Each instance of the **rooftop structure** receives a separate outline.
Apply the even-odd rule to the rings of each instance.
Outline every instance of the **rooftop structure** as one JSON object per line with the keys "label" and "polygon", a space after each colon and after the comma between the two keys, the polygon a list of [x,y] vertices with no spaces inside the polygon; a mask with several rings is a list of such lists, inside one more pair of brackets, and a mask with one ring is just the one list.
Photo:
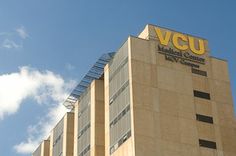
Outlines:
{"label": "rooftop structure", "polygon": [[82,79],[80,82],[73,90],[63,104],[65,104],[63,105],[69,109],[73,109],[74,108],[74,104],[80,99],[80,97],[86,90],[93,80],[99,79],[99,78],[103,76],[104,70],[104,66],[111,60],[115,53],[113,52],[111,53],[103,54],[91,68],[88,72]]}

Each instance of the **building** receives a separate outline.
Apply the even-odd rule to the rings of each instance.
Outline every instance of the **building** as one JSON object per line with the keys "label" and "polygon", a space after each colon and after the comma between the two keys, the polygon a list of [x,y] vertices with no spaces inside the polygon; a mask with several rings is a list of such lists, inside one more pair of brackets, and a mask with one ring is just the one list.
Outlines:
{"label": "building", "polygon": [[50,145],[50,141],[48,140],[44,140],[35,151],[32,155],[35,156],[49,156]]}
{"label": "building", "polygon": [[65,114],[65,115],[59,122],[52,131],[50,135],[50,155],[48,156],[73,156],[73,151],[74,147],[73,143],[74,137],[74,113],[70,112],[69,112]]}
{"label": "building", "polygon": [[[74,91],[72,95],[76,94],[76,102],[73,106],[73,110],[75,115],[74,126],[75,124],[74,145],[74,156],[94,156],[105,155],[105,139],[104,141],[105,129],[104,121],[105,116],[104,93],[104,67],[111,59],[114,53],[110,53],[102,55],[89,71],[78,85]],[[68,105],[69,108],[71,103],[70,99]],[[73,101],[74,97],[68,97]]]}
{"label": "building", "polygon": [[143,31],[136,37],[130,35],[121,47],[115,54],[111,53],[106,55],[106,59],[99,59],[89,72],[74,90],[64,104],[75,112],[74,129],[74,137],[73,141],[74,149],[74,156],[141,156],[145,155],[152,156],[190,156],[236,156],[236,125],[233,108],[233,103],[228,70],[227,61],[210,56],[210,51],[208,47],[208,41],[203,38],[152,25],[147,25]]}
{"label": "building", "polygon": [[86,92],[82,97],[80,101],[75,104],[75,123],[73,123],[77,126],[75,128],[74,147],[74,152],[78,154],[75,155],[82,156],[95,156],[104,155],[105,153],[105,149],[104,132],[105,128],[104,123],[104,84],[103,80],[94,80],[89,87]]}
{"label": "building", "polygon": [[105,88],[110,88],[105,90],[105,122],[106,156],[112,155],[116,156],[129,155],[141,156],[146,155],[151,156],[162,155],[192,156],[225,155],[232,156],[236,154],[236,133],[232,97],[228,72],[226,61],[209,56],[209,52],[207,40],[190,35],[177,32],[163,28],[151,25],[147,25],[143,32],[137,37],[130,36],[118,51],[111,62],[105,67]]}

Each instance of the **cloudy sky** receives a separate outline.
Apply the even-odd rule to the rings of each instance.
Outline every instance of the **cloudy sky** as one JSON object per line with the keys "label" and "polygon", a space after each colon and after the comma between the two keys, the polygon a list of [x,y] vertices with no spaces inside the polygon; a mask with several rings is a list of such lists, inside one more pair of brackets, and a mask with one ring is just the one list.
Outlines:
{"label": "cloudy sky", "polygon": [[212,56],[227,59],[229,63],[229,68],[234,99],[236,102],[236,60],[236,48],[235,43],[236,39],[236,21],[235,17],[236,13],[236,0],[230,0],[225,1],[219,0],[200,0],[196,1],[184,0],[121,0],[117,1],[111,0],[102,0],[98,1],[92,0],[6,0],[0,2],[0,116],[0,156],[29,156],[32,151],[36,148],[40,140],[48,136],[50,130],[67,110],[61,104],[67,95],[71,90],[101,54],[108,52],[116,51],[123,42],[127,39],[128,35],[136,35],[149,23],[158,25],[191,34],[203,37],[209,40],[209,44]]}

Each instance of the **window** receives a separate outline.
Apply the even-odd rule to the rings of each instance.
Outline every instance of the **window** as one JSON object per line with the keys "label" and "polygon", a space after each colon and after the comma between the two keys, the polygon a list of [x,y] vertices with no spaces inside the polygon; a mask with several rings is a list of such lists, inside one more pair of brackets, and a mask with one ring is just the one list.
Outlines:
{"label": "window", "polygon": [[125,109],[116,116],[114,120],[113,118],[113,120],[110,124],[110,127],[114,126],[124,115],[130,111],[130,105],[128,105]]}
{"label": "window", "polygon": [[199,146],[208,148],[217,149],[216,144],[216,142],[206,140],[200,139],[199,140]]}
{"label": "window", "polygon": [[53,147],[59,142],[63,134],[62,132],[55,140],[53,144]]}
{"label": "window", "polygon": [[200,70],[193,68],[192,69],[192,73],[204,76],[207,76],[207,72],[205,71]]}
{"label": "window", "polygon": [[90,145],[88,145],[79,155],[79,156],[83,156],[87,154],[86,153],[90,150]]}
{"label": "window", "polygon": [[202,115],[198,114],[196,114],[196,119],[199,121],[210,123],[214,124],[213,123],[213,118],[209,116]]}
{"label": "window", "polygon": [[195,90],[192,92],[194,92],[194,96],[197,97],[206,99],[210,100],[210,94],[208,93]]}
{"label": "window", "polygon": [[85,106],[82,110],[78,112],[78,118],[80,118],[83,113],[87,110],[90,104],[89,102],[89,104]]}
{"label": "window", "polygon": [[109,102],[109,105],[111,105],[115,100],[126,88],[127,87],[129,86],[129,81],[127,80],[122,86],[112,97]]}
{"label": "window", "polygon": [[130,131],[131,127],[131,123],[130,106],[129,107],[130,101],[130,91],[129,80],[128,51],[128,42],[126,42],[118,51],[114,57],[109,63],[109,115],[110,129],[109,133],[110,147],[109,152],[112,153],[118,149],[121,144],[122,147],[123,142],[129,138],[126,135],[128,131]]}
{"label": "window", "polygon": [[79,152],[77,156],[84,156],[89,155],[90,141],[91,136],[90,132],[91,110],[91,89],[89,86],[84,93],[81,96],[79,100],[79,105],[78,112],[79,114],[77,119],[78,119],[77,123],[78,127],[77,132],[77,147],[73,147],[76,148],[77,148]]}
{"label": "window", "polygon": [[128,131],[128,132],[119,139],[118,143],[117,143],[114,145],[110,147],[110,154],[111,154],[123,144],[131,135],[131,130]]}
{"label": "window", "polygon": [[79,132],[78,136],[78,140],[90,127],[90,123],[89,123]]}
{"label": "window", "polygon": [[111,74],[109,78],[109,81],[111,81],[116,74],[128,63],[128,57],[126,57],[121,63],[116,70],[112,73]]}

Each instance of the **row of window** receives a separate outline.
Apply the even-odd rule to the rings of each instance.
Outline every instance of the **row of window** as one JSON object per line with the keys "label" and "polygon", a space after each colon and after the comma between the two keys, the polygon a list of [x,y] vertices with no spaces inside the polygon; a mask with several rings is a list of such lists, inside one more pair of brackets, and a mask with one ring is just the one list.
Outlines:
{"label": "row of window", "polygon": [[131,134],[131,130],[129,130],[126,134],[122,136],[116,144],[110,147],[110,154],[111,154],[117,149],[129,138],[130,138]]}
{"label": "row of window", "polygon": [[79,132],[78,136],[78,140],[90,127],[90,123],[89,123]]}
{"label": "row of window", "polygon": [[128,88],[129,82],[130,81],[126,81],[118,91],[110,98],[109,104],[110,106],[113,102],[113,100],[114,102],[116,98],[124,91],[127,86]]}
{"label": "row of window", "polygon": [[86,105],[79,113],[78,111],[78,117],[79,119],[82,114],[83,114],[90,104]]}
{"label": "row of window", "polygon": [[[211,141],[202,139],[199,139],[199,145],[200,147],[204,147],[208,148],[217,149],[216,142]],[[210,116],[203,115],[199,114],[196,114],[196,120],[203,122],[204,122],[208,123],[213,124],[213,118]],[[195,97],[201,98],[209,100],[211,99],[210,96],[210,94],[205,92],[194,90],[193,92]],[[205,71],[200,70],[193,68],[192,69],[192,73],[197,74],[203,76],[207,76],[207,72]]]}
{"label": "row of window", "polygon": [[109,77],[109,81],[111,81],[116,74],[123,68],[128,61],[128,57],[126,57],[121,63],[118,67]]}
{"label": "row of window", "polygon": [[[216,149],[216,142],[206,140],[200,139],[199,140],[199,146],[204,147]],[[196,118],[199,122],[200,121],[213,124],[213,119],[212,117],[198,114],[196,114]]]}
{"label": "row of window", "polygon": [[53,147],[59,142],[63,134],[62,132],[55,140],[53,144]]}
{"label": "row of window", "polygon": [[[121,138],[120,139],[116,144],[110,147],[110,152],[111,154],[120,146],[131,136],[131,131],[129,131]],[[120,113],[113,120],[110,124],[110,127],[114,126],[130,109],[130,105],[129,105]],[[201,139],[199,139],[199,145],[203,147],[206,147],[216,149],[216,143],[214,142]],[[213,123],[213,119],[212,117],[198,114],[196,114],[196,119],[199,121],[210,123]],[[210,94],[208,93],[203,92],[194,90],[194,96],[197,97],[207,99],[211,100],[210,99]],[[110,100],[110,104],[112,104],[112,103],[115,99],[127,86],[125,85],[124,84]],[[207,72],[192,68],[192,73],[199,74],[197,75],[207,76]],[[116,72],[114,72],[112,76],[111,75],[110,80],[114,74],[115,75]],[[120,66],[121,67],[123,67],[125,63]],[[119,66],[117,70],[119,71]],[[126,84],[128,85],[127,82]]]}
{"label": "row of window", "polygon": [[78,155],[80,156],[84,156],[90,149],[90,145],[89,145]]}
{"label": "row of window", "polygon": [[128,111],[129,113],[130,107],[130,105],[128,105],[125,109],[121,110],[123,111],[121,112],[117,115],[118,116],[114,118],[110,124],[110,127],[114,126],[124,115],[125,117],[125,113],[126,115]]}

